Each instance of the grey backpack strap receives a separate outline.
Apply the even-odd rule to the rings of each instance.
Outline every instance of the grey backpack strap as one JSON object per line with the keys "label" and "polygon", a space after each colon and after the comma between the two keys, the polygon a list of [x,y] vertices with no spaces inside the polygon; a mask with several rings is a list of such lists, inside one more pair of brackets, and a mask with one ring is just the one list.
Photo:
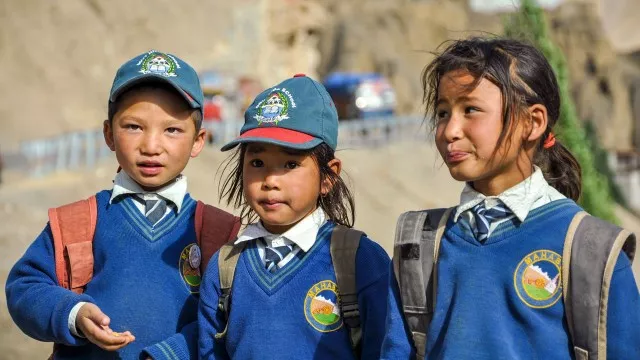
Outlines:
{"label": "grey backpack strap", "polygon": [[341,225],[336,225],[332,233],[330,247],[330,251],[337,282],[339,297],[339,303],[341,314],[343,321],[349,332],[352,349],[357,358],[360,358],[361,350],[361,340],[362,336],[357,293],[356,274],[356,254],[359,246],[360,240],[364,233]]}
{"label": "grey backpack strap", "polygon": [[215,338],[219,340],[224,338],[227,332],[230,307],[230,298],[235,271],[235,270],[239,257],[245,246],[244,242],[234,246],[233,242],[229,242],[221,247],[219,251],[219,257],[218,261],[221,295],[219,296],[218,307],[218,311],[220,311],[224,314],[225,326],[223,332],[215,334]]}
{"label": "grey backpack strap", "polygon": [[606,331],[609,288],[620,251],[624,251],[632,262],[635,253],[636,243],[635,235],[628,231],[605,221],[589,215],[585,212],[580,212],[574,216],[566,235],[563,253],[562,273],[564,302],[569,330],[574,348],[576,360],[606,360],[607,335]]}
{"label": "grey backpack strap", "polygon": [[452,209],[436,209],[423,211],[411,211],[402,214],[398,220],[394,245],[393,260],[394,271],[399,288],[405,322],[411,332],[418,359],[424,359],[426,343],[426,333],[435,308],[436,266],[440,241],[446,225],[447,220]]}

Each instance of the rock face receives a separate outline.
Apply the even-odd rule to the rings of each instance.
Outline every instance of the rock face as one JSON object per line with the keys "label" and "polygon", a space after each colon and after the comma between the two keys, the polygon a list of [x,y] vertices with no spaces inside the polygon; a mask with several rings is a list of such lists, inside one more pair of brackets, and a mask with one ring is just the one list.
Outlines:
{"label": "rock face", "polygon": [[354,0],[350,1],[332,0],[318,0],[328,11],[331,16],[331,27],[322,36],[321,47],[322,59],[319,70],[320,75],[324,75],[331,71],[371,71],[380,73],[388,77],[396,90],[398,99],[398,111],[402,113],[420,111],[421,97],[420,72],[432,57],[431,53],[444,41],[453,37],[459,37],[461,32],[467,29],[469,9],[466,0],[435,0],[419,1],[397,0]]}
{"label": "rock face", "polygon": [[590,121],[595,125],[602,145],[605,149],[621,151],[631,150],[634,145],[633,133],[638,127],[632,112],[631,94],[633,83],[640,80],[639,73],[633,70],[632,64],[627,61],[627,67],[623,66],[624,59],[617,55],[609,40],[602,29],[602,23],[598,14],[597,4],[588,2],[566,2],[549,14],[549,19],[555,42],[563,49],[568,62],[573,95],[580,118],[584,121]]}

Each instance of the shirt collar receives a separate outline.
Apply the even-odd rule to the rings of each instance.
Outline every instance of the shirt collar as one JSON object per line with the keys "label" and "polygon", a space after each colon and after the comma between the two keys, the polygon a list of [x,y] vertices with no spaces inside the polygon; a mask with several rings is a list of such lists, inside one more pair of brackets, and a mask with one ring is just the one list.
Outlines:
{"label": "shirt collar", "polygon": [[114,184],[110,200],[110,203],[119,196],[130,194],[156,194],[173,203],[176,207],[177,213],[180,213],[182,204],[187,191],[187,179],[185,175],[180,175],[172,182],[168,185],[154,192],[147,192],[123,170],[117,173],[114,179]]}
{"label": "shirt collar", "polygon": [[320,228],[327,221],[325,212],[320,208],[317,208],[315,211],[308,215],[291,228],[282,234],[272,234],[265,229],[260,221],[256,223],[248,225],[235,242],[235,244],[252,240],[263,237],[268,238],[273,238],[282,237],[296,244],[302,251],[306,252],[312,247],[316,240],[317,234]]}
{"label": "shirt collar", "polygon": [[460,215],[480,203],[484,201],[488,209],[495,206],[499,200],[513,212],[520,222],[523,222],[536,201],[544,195],[549,185],[545,179],[540,168],[535,165],[535,170],[531,176],[496,196],[486,196],[472,188],[471,183],[467,183],[460,196],[460,203],[454,215],[454,221],[457,222]]}

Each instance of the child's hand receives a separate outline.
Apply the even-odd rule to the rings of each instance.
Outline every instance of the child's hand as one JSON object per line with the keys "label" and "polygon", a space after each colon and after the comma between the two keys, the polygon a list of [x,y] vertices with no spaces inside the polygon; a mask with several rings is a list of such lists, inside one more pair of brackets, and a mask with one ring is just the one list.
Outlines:
{"label": "child's hand", "polygon": [[91,342],[103,349],[109,351],[115,351],[127,345],[136,339],[129,331],[121,333],[116,333],[109,328],[110,319],[94,304],[88,303],[80,308],[76,318],[76,326],[84,335]]}

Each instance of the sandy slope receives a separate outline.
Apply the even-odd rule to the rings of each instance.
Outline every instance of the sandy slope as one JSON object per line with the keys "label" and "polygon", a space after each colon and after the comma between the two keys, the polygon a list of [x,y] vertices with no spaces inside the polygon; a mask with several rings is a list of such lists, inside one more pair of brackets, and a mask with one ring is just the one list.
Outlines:
{"label": "sandy slope", "polygon": [[[411,209],[446,206],[457,202],[461,185],[451,180],[445,167],[441,166],[431,145],[410,142],[376,149],[358,150],[343,150],[339,152],[356,194],[357,212],[356,227],[365,231],[389,251],[391,250],[396,219],[401,212]],[[13,264],[45,225],[47,207],[60,205],[93,194],[98,189],[110,187],[116,164],[111,160],[92,172],[59,174],[41,179],[27,180],[0,185],[0,218],[2,222],[0,229],[0,277],[3,290],[7,274]],[[12,323],[6,310],[5,296],[0,298],[0,328],[5,329],[0,339],[0,357],[5,360],[43,358],[50,350],[49,344],[44,344],[27,338]],[[190,190],[195,197],[216,204],[217,192],[216,169],[225,156],[213,149],[207,149],[202,155],[190,163],[186,173],[189,178]],[[619,214],[626,226],[640,233],[640,222],[620,210]]]}

